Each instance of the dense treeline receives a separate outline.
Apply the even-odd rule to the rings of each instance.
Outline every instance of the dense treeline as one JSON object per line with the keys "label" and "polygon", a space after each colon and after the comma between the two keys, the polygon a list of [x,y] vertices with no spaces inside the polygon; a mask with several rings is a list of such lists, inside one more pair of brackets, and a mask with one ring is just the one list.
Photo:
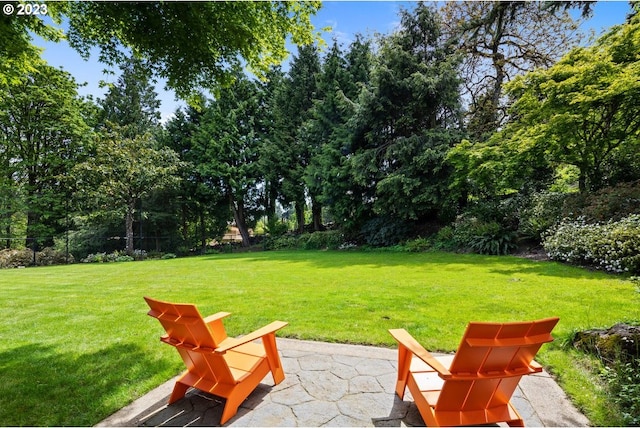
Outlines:
{"label": "dense treeline", "polygon": [[[143,250],[182,253],[206,250],[233,222],[247,245],[258,222],[272,238],[288,229],[294,233],[339,229],[342,242],[386,246],[422,238],[427,246],[504,254],[520,244],[539,245],[563,218],[585,217],[596,222],[639,212],[640,149],[640,20],[636,14],[587,47],[577,47],[576,24],[558,4],[451,2],[437,10],[422,3],[400,13],[400,27],[392,33],[374,38],[357,37],[348,47],[334,42],[321,50],[315,44],[301,45],[285,71],[273,65],[258,79],[231,64],[224,81],[210,96],[181,87],[193,104],[160,125],[157,96],[151,88],[154,69],[140,59],[123,59],[121,76],[101,100],[81,99],[71,75],[35,60],[22,76],[0,81],[0,223],[3,248],[69,248],[76,258],[99,252]],[[587,214],[607,203],[617,206],[603,218]]]}

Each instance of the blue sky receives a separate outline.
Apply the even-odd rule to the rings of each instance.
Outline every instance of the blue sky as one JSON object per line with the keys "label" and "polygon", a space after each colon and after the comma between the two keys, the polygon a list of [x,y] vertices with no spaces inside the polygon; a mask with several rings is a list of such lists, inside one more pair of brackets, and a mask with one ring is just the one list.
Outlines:
{"label": "blue sky", "polygon": [[[327,1],[312,20],[316,28],[332,27],[332,32],[323,33],[323,37],[329,44],[334,37],[346,47],[352,41],[357,33],[372,35],[376,33],[387,34],[395,29],[399,21],[398,12],[401,7],[411,9],[415,3],[411,1]],[[103,97],[105,90],[99,87],[100,80],[115,81],[119,73],[111,77],[101,74],[105,66],[97,62],[97,54],[92,56],[89,61],[85,61],[64,42],[55,44],[35,40],[35,43],[45,48],[43,56],[51,65],[62,67],[73,75],[79,83],[86,83],[85,87],[81,88],[80,93],[84,95],[91,94],[95,97]],[[630,8],[627,1],[598,1],[595,6],[593,18],[586,23],[586,29],[592,28],[598,34],[612,26],[623,22]],[[162,105],[160,109],[163,119],[168,117],[183,103],[176,101],[172,92],[164,90],[161,82],[157,88]]]}

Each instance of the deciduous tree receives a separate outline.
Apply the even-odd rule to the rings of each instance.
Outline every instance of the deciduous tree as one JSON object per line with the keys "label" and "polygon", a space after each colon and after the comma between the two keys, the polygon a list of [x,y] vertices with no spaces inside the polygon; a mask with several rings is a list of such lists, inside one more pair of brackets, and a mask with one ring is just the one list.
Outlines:
{"label": "deciduous tree", "polygon": [[176,183],[177,179],[175,175],[179,166],[179,159],[175,152],[166,148],[158,149],[156,139],[149,133],[126,138],[128,133],[120,127],[114,125],[101,133],[97,139],[91,157],[75,167],[79,187],[97,203],[95,208],[105,210],[115,210],[121,214],[125,224],[126,250],[130,255],[134,250],[134,232],[133,228],[136,205],[139,200],[153,191]]}
{"label": "deciduous tree", "polygon": [[287,56],[286,41],[289,36],[295,44],[309,44],[319,37],[314,33],[310,18],[320,8],[320,1],[290,1],[236,2],[232,1],[177,3],[171,2],[72,2],[69,7],[69,43],[85,56],[89,56],[91,47],[100,48],[100,60],[107,64],[115,65],[126,61],[125,48],[141,58],[181,96],[191,95],[200,88],[210,88],[220,83],[229,83],[233,78],[233,68],[245,64],[258,74],[263,75],[271,65],[278,64]]}
{"label": "deciduous tree", "polygon": [[499,1],[466,1],[460,2],[444,2],[440,9],[445,33],[449,39],[464,55],[462,66],[463,87],[469,110],[468,127],[473,140],[486,138],[506,120],[506,105],[503,98],[503,85],[517,76],[539,67],[548,67],[578,42],[581,38],[577,31],[578,23],[571,18],[566,8],[551,6],[543,2]]}
{"label": "deciduous tree", "polygon": [[[85,154],[85,144],[91,132],[85,121],[86,105],[77,93],[77,85],[70,74],[39,61],[34,63],[35,71],[0,87],[0,156],[4,189],[10,197],[2,200],[5,220],[5,231],[11,221],[11,217],[21,206],[25,211],[27,227],[26,234],[27,244],[52,245],[54,236],[64,227],[65,213],[71,190],[69,173],[74,164]],[[20,201],[19,196],[25,197]]]}
{"label": "deciduous tree", "polygon": [[638,152],[640,141],[640,107],[637,101],[640,96],[640,19],[636,16],[627,24],[616,26],[603,36],[591,47],[574,49],[548,70],[537,70],[517,79],[509,85],[509,91],[516,100],[512,112],[515,119],[497,138],[507,137],[514,150],[520,153],[537,152],[555,167],[565,164],[574,165],[579,171],[579,187],[580,191],[595,190],[612,183],[606,173],[608,164],[619,151]]}

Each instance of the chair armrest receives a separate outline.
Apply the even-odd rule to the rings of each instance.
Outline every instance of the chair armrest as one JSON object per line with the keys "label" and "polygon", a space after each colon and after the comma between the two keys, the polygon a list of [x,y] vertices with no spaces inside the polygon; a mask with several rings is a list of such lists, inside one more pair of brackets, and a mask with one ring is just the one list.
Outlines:
{"label": "chair armrest", "polygon": [[451,378],[452,375],[447,368],[434,357],[404,329],[390,329],[389,332],[396,340],[400,345],[404,347],[431,367],[438,372],[441,378]]}
{"label": "chair armrest", "polygon": [[261,328],[239,338],[228,338],[220,344],[222,345],[215,349],[215,352],[219,353],[223,353],[238,346],[254,341],[270,334],[274,334],[278,330],[288,325],[288,322],[279,321],[275,321]]}
{"label": "chair armrest", "polygon": [[203,318],[203,320],[207,325],[211,323],[222,319],[232,314],[228,312],[219,312],[214,314],[213,314]]}

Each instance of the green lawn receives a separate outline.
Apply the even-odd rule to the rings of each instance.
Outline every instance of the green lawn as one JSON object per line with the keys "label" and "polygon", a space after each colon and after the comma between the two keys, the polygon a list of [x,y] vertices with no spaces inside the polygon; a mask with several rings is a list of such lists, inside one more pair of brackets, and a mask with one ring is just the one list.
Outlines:
{"label": "green lawn", "polygon": [[146,315],[145,295],[166,300],[196,303],[204,316],[219,311],[233,312],[226,322],[230,335],[242,334],[277,319],[290,322],[278,335],[304,339],[394,346],[388,328],[406,328],[429,350],[454,351],[468,321],[508,321],[560,316],[560,322],[554,331],[558,343],[544,348],[539,360],[555,366],[561,376],[571,368],[571,356],[557,348],[574,330],[608,326],[620,321],[640,320],[640,295],[633,284],[618,277],[549,262],[537,262],[518,258],[436,253],[342,252],[309,252],[303,251],[232,254],[140,262],[60,266],[0,271],[1,302],[0,325],[0,420],[3,425],[92,425],[182,370],[182,363],[175,350],[157,340],[163,331],[159,323]]}

